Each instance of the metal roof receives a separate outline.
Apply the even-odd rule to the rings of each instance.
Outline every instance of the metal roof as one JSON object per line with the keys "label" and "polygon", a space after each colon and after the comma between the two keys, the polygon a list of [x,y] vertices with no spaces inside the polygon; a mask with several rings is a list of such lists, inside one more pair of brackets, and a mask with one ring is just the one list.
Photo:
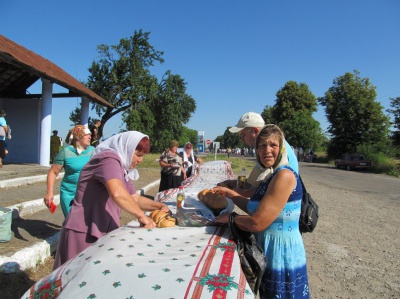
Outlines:
{"label": "metal roof", "polygon": [[27,93],[27,89],[37,81],[42,78],[46,79],[63,87],[69,90],[69,93],[53,94],[53,97],[86,97],[91,101],[104,106],[111,107],[114,106],[95,93],[55,64],[39,55],[21,46],[0,34],[0,98],[38,98],[42,95],[31,95]]}

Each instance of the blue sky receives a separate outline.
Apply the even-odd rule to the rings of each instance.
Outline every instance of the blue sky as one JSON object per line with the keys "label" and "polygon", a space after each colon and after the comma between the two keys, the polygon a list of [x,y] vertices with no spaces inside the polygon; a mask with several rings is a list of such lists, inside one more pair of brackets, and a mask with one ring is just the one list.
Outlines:
{"label": "blue sky", "polygon": [[[391,108],[389,98],[400,97],[400,0],[388,0],[284,1],[192,0],[142,0],[106,1],[102,0],[68,1],[33,1],[29,0],[9,1],[2,0],[0,4],[0,33],[19,44],[50,60],[80,81],[86,81],[89,75],[88,68],[97,56],[96,46],[101,44],[116,45],[120,39],[133,36],[135,29],[151,32],[149,41],[157,50],[164,51],[165,63],[152,68],[152,73],[160,77],[168,70],[183,77],[187,83],[187,92],[196,100],[197,108],[187,126],[192,129],[205,131],[205,139],[211,140],[224,133],[227,127],[235,125],[242,114],[249,111],[261,113],[266,105],[275,105],[276,92],[290,80],[306,83],[316,97],[322,96],[332,85],[335,78],[357,69],[363,78],[367,77],[377,89],[377,99],[385,109]],[[70,127],[69,114],[80,102],[77,98],[53,99],[52,129],[58,129],[61,136],[65,136]],[[106,137],[118,132],[122,122],[119,115],[106,124],[104,131]],[[322,106],[314,115],[324,131],[328,125]],[[54,91],[64,91],[55,85]],[[32,88],[31,93],[36,88],[40,90],[40,85]],[[12,116],[7,120],[12,124]]]}

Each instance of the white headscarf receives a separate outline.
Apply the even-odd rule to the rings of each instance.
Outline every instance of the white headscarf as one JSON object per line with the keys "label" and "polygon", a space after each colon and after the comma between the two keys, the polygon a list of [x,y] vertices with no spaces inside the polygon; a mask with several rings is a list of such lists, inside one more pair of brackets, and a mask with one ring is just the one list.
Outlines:
{"label": "white headscarf", "polygon": [[97,154],[104,151],[108,150],[112,150],[116,152],[121,159],[122,165],[125,171],[125,177],[126,181],[130,180],[136,180],[139,178],[139,174],[136,168],[129,169],[131,165],[134,152],[136,148],[139,143],[143,138],[148,136],[140,132],[136,131],[130,131],[114,135],[102,142],[96,147],[94,154],[92,158]]}
{"label": "white headscarf", "polygon": [[[184,145],[183,156],[183,162],[187,161],[189,163],[184,163],[184,168],[186,172],[192,165],[192,173],[193,174],[195,174],[195,169],[196,169],[195,165],[196,163],[193,152],[193,145],[189,142],[188,142]],[[192,159],[193,163],[193,165],[188,159],[188,157],[186,152],[186,148],[188,144],[191,144],[192,146],[192,150],[191,148],[190,155]]]}
{"label": "white headscarf", "polygon": [[[279,157],[275,163],[272,167],[266,168],[262,165],[256,152],[256,156],[257,162],[259,168],[263,170],[263,172],[258,176],[257,181],[262,181],[266,179],[279,167],[283,165],[289,165],[288,154],[287,155],[286,142],[284,136],[282,136],[282,145],[280,149]],[[277,127],[281,130],[278,126]],[[268,125],[264,126],[265,127]]]}

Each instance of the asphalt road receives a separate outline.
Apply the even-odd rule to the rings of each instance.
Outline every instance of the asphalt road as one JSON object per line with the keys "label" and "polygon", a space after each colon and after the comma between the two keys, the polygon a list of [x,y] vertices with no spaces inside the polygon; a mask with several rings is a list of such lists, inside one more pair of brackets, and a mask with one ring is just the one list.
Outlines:
{"label": "asphalt road", "polygon": [[300,163],[300,173],[307,188],[307,181],[313,182],[313,184],[319,185],[319,184],[331,187],[336,189],[340,189],[348,191],[363,192],[377,194],[381,197],[396,200],[400,200],[400,178],[390,176],[381,174],[376,174],[362,170],[349,171],[342,169],[337,169],[330,165],[313,163]]}

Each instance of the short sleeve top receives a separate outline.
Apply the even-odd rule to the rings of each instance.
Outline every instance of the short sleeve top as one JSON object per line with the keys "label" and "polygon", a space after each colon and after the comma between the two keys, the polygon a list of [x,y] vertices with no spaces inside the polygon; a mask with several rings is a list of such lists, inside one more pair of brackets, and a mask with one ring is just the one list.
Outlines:
{"label": "short sleeve top", "polygon": [[[0,126],[7,126],[7,125],[6,121],[4,117],[0,117]],[[0,136],[0,140],[5,140],[5,136]]]}
{"label": "short sleeve top", "polygon": [[71,210],[66,219],[64,225],[66,228],[81,232],[86,232],[95,237],[99,238],[120,226],[120,214],[121,210],[113,200],[109,196],[105,183],[112,179],[117,179],[123,182],[124,186],[130,194],[135,194],[135,189],[131,182],[125,180],[125,172],[120,159],[116,152],[111,150],[97,153],[83,168],[80,175],[75,197]]}

